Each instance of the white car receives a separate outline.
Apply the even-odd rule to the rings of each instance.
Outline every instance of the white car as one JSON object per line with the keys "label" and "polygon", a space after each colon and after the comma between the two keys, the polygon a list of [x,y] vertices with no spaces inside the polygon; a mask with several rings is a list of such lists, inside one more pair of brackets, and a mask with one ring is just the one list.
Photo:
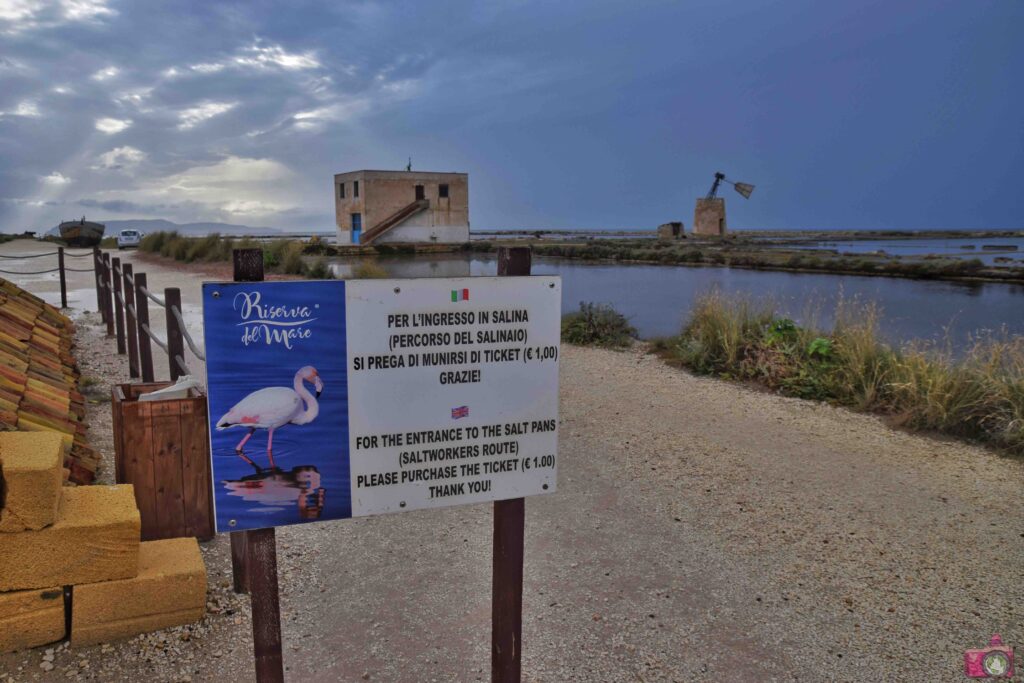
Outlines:
{"label": "white car", "polygon": [[117,238],[117,243],[118,249],[133,248],[138,248],[141,239],[143,235],[140,231],[133,229],[125,229],[120,231]]}

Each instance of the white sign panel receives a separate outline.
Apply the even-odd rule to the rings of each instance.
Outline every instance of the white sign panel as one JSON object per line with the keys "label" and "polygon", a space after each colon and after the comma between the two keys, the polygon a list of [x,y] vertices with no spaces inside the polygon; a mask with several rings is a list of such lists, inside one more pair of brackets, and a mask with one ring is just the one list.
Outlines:
{"label": "white sign panel", "polygon": [[347,304],[350,460],[353,516],[503,499],[553,492],[556,486],[561,281],[557,277],[524,277],[348,281]]}

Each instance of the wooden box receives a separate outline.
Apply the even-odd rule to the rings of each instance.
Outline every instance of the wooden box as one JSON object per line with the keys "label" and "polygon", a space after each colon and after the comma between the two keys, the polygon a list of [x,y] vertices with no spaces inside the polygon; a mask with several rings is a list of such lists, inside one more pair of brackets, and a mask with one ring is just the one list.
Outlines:
{"label": "wooden box", "polygon": [[138,396],[169,386],[168,382],[115,385],[112,389],[113,428],[115,449],[115,476],[117,483],[133,484],[141,519],[141,537],[143,541],[192,536],[206,541],[214,536],[207,410],[207,397],[192,389],[188,398],[156,401],[139,401]]}

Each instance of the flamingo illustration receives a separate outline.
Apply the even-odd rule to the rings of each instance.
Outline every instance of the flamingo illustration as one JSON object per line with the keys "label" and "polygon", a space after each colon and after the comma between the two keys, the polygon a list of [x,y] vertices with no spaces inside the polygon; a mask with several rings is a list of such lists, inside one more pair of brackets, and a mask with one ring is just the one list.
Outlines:
{"label": "flamingo illustration", "polygon": [[[286,424],[306,425],[317,417],[319,410],[317,399],[323,390],[323,384],[316,369],[311,366],[304,366],[297,371],[294,377],[293,388],[281,387],[268,387],[252,392],[232,407],[217,423],[217,429],[222,430],[237,427],[246,427],[248,431],[235,448],[236,454],[258,470],[259,466],[244,453],[243,448],[258,428],[268,429],[267,453],[270,467],[275,468],[272,450],[274,430]],[[315,398],[304,386],[305,381],[311,382],[316,390]]]}

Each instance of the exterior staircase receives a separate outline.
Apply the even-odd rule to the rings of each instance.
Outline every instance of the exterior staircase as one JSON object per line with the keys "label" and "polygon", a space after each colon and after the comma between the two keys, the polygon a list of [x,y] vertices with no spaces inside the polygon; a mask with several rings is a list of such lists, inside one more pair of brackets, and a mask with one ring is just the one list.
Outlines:
{"label": "exterior staircase", "polygon": [[361,245],[368,245],[380,237],[393,228],[399,225],[414,215],[430,207],[428,199],[420,199],[409,204],[361,234],[359,240]]}

